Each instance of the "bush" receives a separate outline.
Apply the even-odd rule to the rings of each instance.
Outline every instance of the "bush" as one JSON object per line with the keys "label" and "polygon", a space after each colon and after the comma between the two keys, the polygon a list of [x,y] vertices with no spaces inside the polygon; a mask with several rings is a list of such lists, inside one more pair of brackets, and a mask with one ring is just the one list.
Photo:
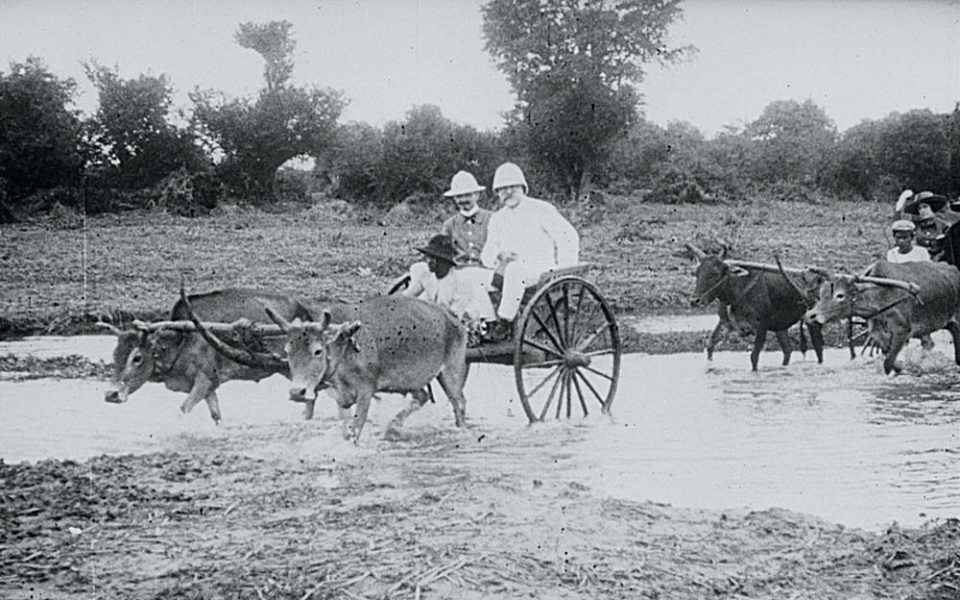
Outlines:
{"label": "bush", "polygon": [[206,172],[190,173],[181,168],[167,176],[151,189],[143,191],[146,202],[156,208],[164,209],[173,214],[190,217],[206,214],[216,207],[221,197],[221,190],[211,174]]}

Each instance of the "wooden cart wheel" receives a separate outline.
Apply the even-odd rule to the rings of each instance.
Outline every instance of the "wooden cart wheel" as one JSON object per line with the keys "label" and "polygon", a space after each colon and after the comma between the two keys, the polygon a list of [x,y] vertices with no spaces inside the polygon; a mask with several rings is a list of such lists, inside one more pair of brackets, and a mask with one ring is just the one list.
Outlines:
{"label": "wooden cart wheel", "polygon": [[617,388],[622,348],[617,324],[606,302],[593,285],[577,276],[559,277],[540,288],[525,306],[516,325],[514,365],[517,386],[521,402],[530,422],[541,421],[551,416],[571,418],[574,414],[585,416],[593,409],[608,414]]}

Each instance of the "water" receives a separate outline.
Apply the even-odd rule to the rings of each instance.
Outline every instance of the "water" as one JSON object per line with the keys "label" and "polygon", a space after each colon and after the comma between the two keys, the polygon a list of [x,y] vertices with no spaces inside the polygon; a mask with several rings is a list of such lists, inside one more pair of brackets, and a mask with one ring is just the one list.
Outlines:
{"label": "water", "polygon": [[[702,354],[625,355],[612,418],[597,417],[527,426],[514,388],[512,368],[492,365],[473,365],[467,387],[469,430],[453,433],[451,408],[442,397],[408,420],[406,429],[420,433],[405,444],[430,444],[449,435],[455,441],[435,458],[426,452],[423,461],[456,461],[478,471],[508,471],[580,482],[605,495],[711,509],[780,507],[816,515],[849,526],[877,530],[895,521],[912,527],[929,520],[960,516],[960,374],[952,363],[950,337],[936,337],[937,349],[929,354],[912,345],[904,356],[908,374],[893,378],[883,376],[879,358],[860,357],[851,361],[846,350],[827,349],[824,366],[796,354],[790,367],[779,367],[779,351],[762,354],[759,373],[750,372],[747,352],[718,352],[710,364]],[[85,380],[0,382],[4,418],[0,422],[0,457],[9,462],[155,451],[179,447],[210,438],[228,439],[243,430],[289,431],[288,439],[273,442],[272,452],[314,454],[344,450],[331,400],[320,399],[314,422],[302,422],[299,406],[285,400],[288,381],[277,375],[258,384],[230,381],[220,391],[223,425],[215,427],[202,402],[188,416],[178,413],[184,395],[150,383],[121,405],[106,404],[102,398],[107,382]],[[112,338],[97,337],[44,339],[2,344],[0,353],[28,351],[38,355],[81,354],[109,357]],[[390,451],[399,445],[381,439],[384,424],[406,403],[401,397],[387,396],[375,403],[358,452]]]}

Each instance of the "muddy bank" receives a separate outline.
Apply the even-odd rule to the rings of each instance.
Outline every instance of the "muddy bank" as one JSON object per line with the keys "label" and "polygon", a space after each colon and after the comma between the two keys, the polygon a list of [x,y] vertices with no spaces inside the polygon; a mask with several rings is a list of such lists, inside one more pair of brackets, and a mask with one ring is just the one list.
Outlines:
{"label": "muddy bank", "polygon": [[[517,439],[476,439],[472,431],[414,430],[407,439],[351,447],[300,424],[257,428],[230,437],[194,441],[174,451],[141,456],[99,457],[86,462],[47,461],[31,465],[0,465],[0,596],[18,598],[412,598],[548,597],[553,598],[902,598],[941,600],[956,598],[960,587],[960,521],[950,520],[915,530],[891,529],[876,535],[781,510],[712,512],[605,498],[581,483],[532,466],[530,473],[502,472],[482,459],[487,451],[508,451]],[[549,443],[549,432],[531,430],[524,443]]]}

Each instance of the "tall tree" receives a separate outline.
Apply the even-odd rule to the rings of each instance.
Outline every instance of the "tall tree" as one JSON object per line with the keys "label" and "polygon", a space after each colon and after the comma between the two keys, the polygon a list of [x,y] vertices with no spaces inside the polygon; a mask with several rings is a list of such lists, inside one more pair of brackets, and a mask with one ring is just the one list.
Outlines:
{"label": "tall tree", "polygon": [[208,91],[195,90],[191,95],[194,106],[194,119],[208,137],[214,151],[224,155],[218,169],[223,179],[236,193],[258,200],[275,200],[275,182],[277,170],[287,161],[295,157],[320,153],[329,147],[335,139],[337,122],[346,103],[341,92],[328,89],[296,87],[291,85],[293,41],[290,36],[292,27],[290,23],[282,21],[258,25],[250,23],[241,24],[236,35],[238,43],[259,53],[267,63],[264,72],[265,87],[254,101],[243,99],[228,100],[223,95]]}
{"label": "tall tree", "polygon": [[762,183],[788,182],[814,188],[820,183],[826,159],[832,154],[838,138],[836,126],[823,109],[808,99],[801,103],[794,100],[773,101],[767,106],[759,118],[746,126],[744,133],[752,143],[751,171],[754,179]]}
{"label": "tall tree", "polygon": [[652,61],[673,62],[693,50],[689,47],[668,49],[666,43],[667,27],[681,15],[680,0],[492,0],[483,7],[485,47],[508,78],[518,99],[509,124],[525,140],[529,153],[560,179],[570,197],[577,198],[609,154],[612,142],[624,136],[636,116],[640,95],[637,87],[645,77],[643,65]]}
{"label": "tall tree", "polygon": [[123,80],[116,69],[110,69],[93,61],[84,65],[87,76],[99,92],[99,108],[87,125],[91,140],[100,150],[99,170],[110,180],[104,183],[126,189],[138,189],[150,187],[172,172],[182,168],[193,171],[202,166],[204,158],[190,131],[179,128],[169,121],[172,103],[172,88],[166,76],[142,75],[134,79]]}
{"label": "tall tree", "polygon": [[29,57],[24,63],[11,63],[9,73],[0,72],[0,193],[0,198],[5,197],[11,205],[40,190],[64,186],[73,186],[78,182],[84,165],[84,148],[82,140],[82,127],[78,111],[72,107],[76,86],[72,79],[61,79],[52,74],[38,57]]}

